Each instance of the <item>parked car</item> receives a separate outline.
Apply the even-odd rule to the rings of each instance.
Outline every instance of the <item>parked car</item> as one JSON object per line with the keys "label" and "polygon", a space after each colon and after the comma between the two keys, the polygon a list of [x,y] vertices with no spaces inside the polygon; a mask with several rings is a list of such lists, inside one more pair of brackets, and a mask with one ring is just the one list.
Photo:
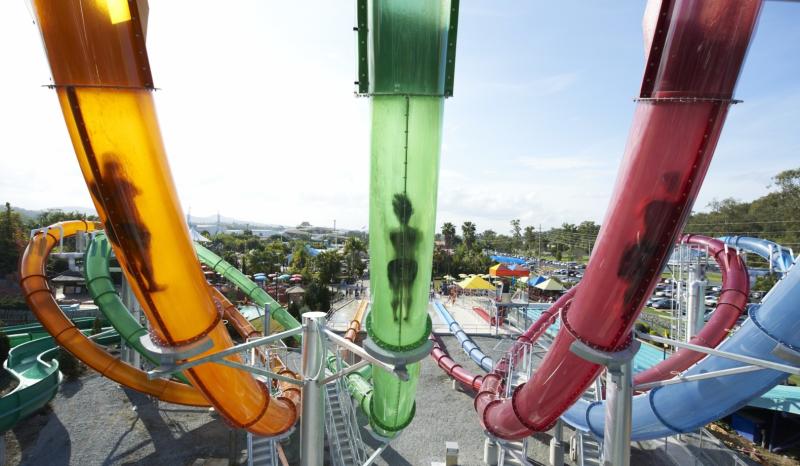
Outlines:
{"label": "parked car", "polygon": [[718,297],[713,295],[706,295],[705,298],[704,302],[706,306],[711,307],[716,307],[718,303]]}
{"label": "parked car", "polygon": [[663,299],[654,300],[650,306],[657,309],[671,309],[678,306],[674,299],[668,298],[661,298]]}

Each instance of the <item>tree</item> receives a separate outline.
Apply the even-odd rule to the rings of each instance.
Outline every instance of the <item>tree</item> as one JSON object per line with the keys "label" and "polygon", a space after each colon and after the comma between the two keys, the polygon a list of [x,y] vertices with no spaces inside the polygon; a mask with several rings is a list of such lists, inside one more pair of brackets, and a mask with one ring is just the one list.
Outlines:
{"label": "tree", "polygon": [[498,249],[496,244],[498,237],[496,232],[490,229],[488,229],[479,235],[479,242],[480,246],[484,249]]}
{"label": "tree", "polygon": [[302,242],[297,242],[293,250],[292,255],[292,260],[290,266],[291,271],[294,273],[303,273],[303,269],[310,265],[311,257],[307,250]]}
{"label": "tree", "polygon": [[521,224],[520,219],[512,219],[510,222],[511,226],[512,240],[512,248],[516,251],[521,250],[522,246]]}
{"label": "tree", "polygon": [[476,236],[476,227],[474,223],[470,221],[466,221],[461,225],[462,235],[465,246],[469,249],[473,248],[475,244]]}
{"label": "tree", "polygon": [[444,239],[446,248],[451,249],[455,246],[456,230],[455,226],[451,222],[447,222],[442,225],[442,235]]}
{"label": "tree", "polygon": [[524,239],[524,247],[530,256],[534,251],[538,251],[537,244],[537,234],[535,228],[531,226],[527,226],[524,230],[523,241]]}
{"label": "tree", "polygon": [[24,248],[26,236],[22,222],[18,213],[12,210],[10,203],[6,202],[5,209],[0,220],[0,278],[17,272],[20,253]]}
{"label": "tree", "polygon": [[314,261],[319,278],[319,281],[324,285],[330,284],[338,275],[341,269],[341,256],[337,251],[332,250],[328,251],[323,251],[314,258]]}
{"label": "tree", "polygon": [[366,266],[361,256],[366,253],[366,245],[358,237],[350,236],[345,241],[343,249],[348,276],[353,279],[356,279],[362,276]]}

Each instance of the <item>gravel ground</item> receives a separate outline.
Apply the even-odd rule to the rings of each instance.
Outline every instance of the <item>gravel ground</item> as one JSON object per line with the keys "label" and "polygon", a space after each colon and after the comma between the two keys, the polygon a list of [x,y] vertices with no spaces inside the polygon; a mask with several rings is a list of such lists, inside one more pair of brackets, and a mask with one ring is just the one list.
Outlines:
{"label": "gravel ground", "polygon": [[[48,406],[35,415],[21,422],[5,435],[8,465],[107,465],[118,464],[173,465],[209,464],[208,459],[225,459],[229,458],[230,429],[207,409],[187,407],[151,401],[150,397],[123,388],[91,371],[80,379],[63,383],[57,396]],[[240,434],[237,438],[237,455],[240,461],[245,461],[244,436]]]}
{"label": "gravel ground", "polygon": [[[46,408],[19,424],[5,435],[9,465],[104,465],[121,464],[162,465],[197,465],[226,464],[231,452],[242,465],[245,459],[245,436],[241,433],[232,439],[230,429],[218,417],[207,410],[154,402],[148,397],[124,388],[90,371],[77,381],[65,382],[53,402]],[[414,465],[429,465],[434,461],[445,462],[445,441],[455,441],[459,444],[461,465],[482,465],[484,435],[473,407],[473,394],[453,389],[452,381],[429,357],[422,362],[417,394],[417,414],[413,422],[383,453],[374,464],[395,466]],[[669,465],[663,454],[651,445],[633,446],[632,464]],[[529,441],[529,458],[542,464],[547,462],[550,437],[549,433],[540,433]],[[477,337],[476,341],[486,353],[494,358],[500,357],[511,344],[511,340]],[[455,360],[470,370],[478,371],[477,367],[460,349],[455,337],[443,336],[444,343]],[[366,430],[361,431],[369,454],[379,445]],[[286,446],[289,457],[297,459],[291,450],[297,443],[298,430]],[[565,440],[572,432],[565,428]]]}

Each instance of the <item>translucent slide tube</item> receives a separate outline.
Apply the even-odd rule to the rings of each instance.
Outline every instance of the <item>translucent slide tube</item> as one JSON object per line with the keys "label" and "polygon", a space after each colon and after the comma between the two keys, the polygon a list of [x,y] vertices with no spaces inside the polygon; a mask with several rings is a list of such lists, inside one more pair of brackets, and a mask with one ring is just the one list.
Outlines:
{"label": "translucent slide tube", "polygon": [[456,0],[385,0],[359,3],[360,7],[369,4],[369,50],[369,93],[372,105],[369,243],[370,255],[372,309],[365,321],[368,337],[364,344],[365,349],[390,361],[408,361],[409,380],[403,381],[383,370],[373,367],[373,391],[370,424],[379,435],[391,436],[406,427],[413,419],[415,394],[419,373],[419,361],[429,353],[431,323],[427,311],[435,228],[440,146],[448,60],[454,61]]}
{"label": "translucent slide tube", "polygon": [[[158,361],[145,351],[139,339],[148,332],[140,323],[135,320],[118,295],[110,274],[109,263],[111,256],[111,247],[105,234],[101,232],[95,235],[86,251],[84,258],[84,275],[88,291],[94,302],[128,346],[132,348],[154,365],[158,365]],[[189,381],[181,374],[175,374],[175,378],[185,383]]]}
{"label": "translucent slide tube", "polygon": [[[713,315],[698,334],[691,339],[690,343],[711,348],[715,348],[730,332],[745,309],[749,295],[749,277],[746,267],[735,249],[726,247],[722,241],[698,235],[685,235],[681,241],[690,244],[705,246],[718,264],[722,275],[722,288],[719,295],[719,300]],[[635,375],[634,384],[641,384],[673,378],[675,374],[684,371],[705,357],[706,354],[684,349],[680,349],[669,357],[648,369]]]}
{"label": "translucent slide tube", "polygon": [[[145,43],[145,2],[118,0],[87,2],[75,0],[34,0],[33,7],[41,32],[64,117],[82,171],[96,208],[122,268],[153,328],[154,337],[161,345],[173,347],[208,339],[214,351],[230,348],[233,343],[222,321],[222,313],[209,294],[205,279],[196,260],[168,166],[157,121],[151,92],[153,85]],[[191,382],[229,423],[259,435],[274,435],[290,430],[298,414],[292,403],[270,397],[268,388],[245,371],[216,364],[204,364],[185,371]],[[230,356],[231,360],[240,361],[239,356]]]}
{"label": "translucent slide tube", "polygon": [[187,405],[202,406],[209,405],[204,397],[195,389],[187,385],[162,379],[149,380],[145,373],[119,360],[91,341],[70,321],[56,303],[45,275],[46,260],[52,248],[58,244],[61,238],[70,236],[79,231],[94,231],[99,226],[93,223],[81,221],[73,221],[60,223],[36,232],[29,243],[23,255],[20,267],[20,283],[28,305],[42,324],[54,338],[58,344],[105,377],[135,390],[151,395],[168,402]]}
{"label": "translucent slide tube", "polygon": [[[788,374],[770,369],[763,369],[758,371],[669,385],[656,388],[647,393],[634,397],[632,416],[632,440],[648,440],[693,431],[713,421],[724,417],[746,405],[748,401],[763,394],[786,378]],[[773,352],[779,344],[795,351],[800,351],[800,270],[794,266],[783,279],[773,289],[771,298],[751,313],[750,317],[736,333],[719,346],[719,350],[779,363],[792,365],[790,361],[783,360]],[[605,402],[590,403],[580,400],[561,418],[578,430],[590,431],[599,438],[603,437]],[[688,376],[744,366],[744,363],[710,355],[682,375]]]}
{"label": "translucent slide tube", "polygon": [[601,367],[570,352],[571,343],[578,340],[597,349],[611,351],[623,346],[646,299],[650,295],[674,241],[691,209],[714,152],[761,7],[761,0],[719,0],[698,2],[689,0],[664,0],[661,5],[648,58],[641,92],[627,146],[611,201],[582,283],[571,304],[562,314],[562,328],[532,379],[515,390],[512,399],[495,399],[500,380],[488,374],[475,403],[482,425],[494,436],[509,439],[518,439],[550,428],[564,411],[575,402],[600,372]]}
{"label": "translucent slide tube", "polygon": [[[271,318],[278,323],[285,329],[299,328],[301,324],[264,290],[240,271],[213,252],[197,243],[194,243],[194,247],[200,261],[231,282],[240,290],[246,294],[250,300],[263,307],[269,306]],[[299,341],[301,337],[298,335],[293,338]]]}

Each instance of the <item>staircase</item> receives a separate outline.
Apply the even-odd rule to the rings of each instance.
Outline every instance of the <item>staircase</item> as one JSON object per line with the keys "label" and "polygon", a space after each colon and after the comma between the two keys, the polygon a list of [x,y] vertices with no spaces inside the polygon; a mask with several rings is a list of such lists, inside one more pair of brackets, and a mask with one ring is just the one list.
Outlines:
{"label": "staircase", "polygon": [[[572,438],[570,451],[573,459],[580,466],[599,466],[603,465],[602,456],[603,445],[595,437],[588,433],[576,432],[575,436]],[[599,376],[595,381],[584,393],[582,398],[592,402],[602,400],[602,387]]]}
{"label": "staircase", "polygon": [[266,437],[258,437],[248,432],[247,438],[248,466],[279,466],[278,456],[276,448],[275,439]]}
{"label": "staircase", "polygon": [[498,466],[519,466],[532,465],[527,456],[527,448],[528,438],[526,438],[521,441],[512,442],[508,441],[503,441],[499,442],[498,456]]}
{"label": "staircase", "polygon": [[[355,407],[345,385],[345,378],[341,377],[325,385],[326,395],[326,433],[330,463],[336,466],[343,466],[362,465],[366,460],[366,455],[359,427],[357,423]],[[337,365],[341,368],[341,359]]]}

